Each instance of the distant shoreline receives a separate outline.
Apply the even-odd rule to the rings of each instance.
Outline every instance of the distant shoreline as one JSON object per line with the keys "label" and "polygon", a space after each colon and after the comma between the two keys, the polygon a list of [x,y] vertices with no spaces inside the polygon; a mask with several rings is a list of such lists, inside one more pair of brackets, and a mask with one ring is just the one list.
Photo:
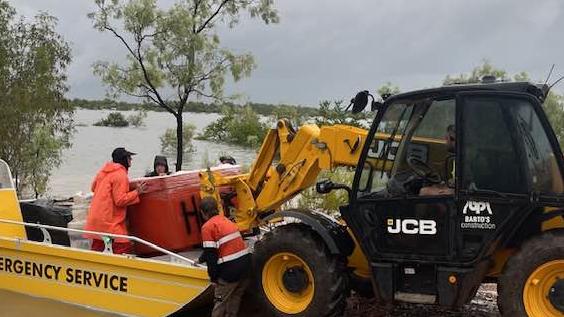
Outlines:
{"label": "distant shoreline", "polygon": [[[99,100],[73,99],[69,101],[74,109],[103,110],[123,111],[140,110],[163,112],[167,110],[154,105],[146,103],[132,103],[120,101],[114,101],[107,99]],[[257,113],[261,115],[268,116],[283,112],[293,112],[300,116],[315,116],[319,115],[319,109],[309,106],[277,104],[248,103],[248,105]],[[184,109],[183,113],[221,113],[223,108],[228,108],[241,107],[243,106],[232,103],[225,103],[221,104],[197,102],[188,102]]]}

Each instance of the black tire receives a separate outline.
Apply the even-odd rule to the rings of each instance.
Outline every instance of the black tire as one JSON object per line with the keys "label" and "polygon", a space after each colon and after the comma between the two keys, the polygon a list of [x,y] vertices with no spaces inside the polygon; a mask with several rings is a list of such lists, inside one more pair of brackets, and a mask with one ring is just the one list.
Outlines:
{"label": "black tire", "polygon": [[351,288],[355,293],[364,298],[370,299],[374,297],[374,292],[371,280],[367,278],[358,276],[351,272],[350,275],[349,280],[350,278],[350,284]]}
{"label": "black tire", "polygon": [[[556,260],[564,260],[564,231],[555,231],[553,232],[546,232],[523,243],[519,251],[509,259],[505,267],[502,275],[498,282],[498,307],[503,316],[520,317],[538,317],[536,316],[529,316],[526,311],[523,296],[526,283],[531,274],[538,268],[544,264]],[[549,316],[548,313],[539,316]]]}
{"label": "black tire", "polygon": [[[277,228],[267,233],[255,245],[254,258],[253,282],[255,283],[253,293],[255,302],[262,308],[262,312],[269,312],[269,316],[285,316],[300,317],[313,316],[317,317],[332,316],[342,316],[346,305],[346,300],[349,292],[345,261],[343,257],[331,255],[324,243],[317,235],[306,226],[296,225],[290,225]],[[291,313],[281,311],[268,299],[262,279],[264,267],[272,257],[282,253],[291,253],[301,258],[311,270],[314,288],[313,297],[307,306],[303,311]]]}

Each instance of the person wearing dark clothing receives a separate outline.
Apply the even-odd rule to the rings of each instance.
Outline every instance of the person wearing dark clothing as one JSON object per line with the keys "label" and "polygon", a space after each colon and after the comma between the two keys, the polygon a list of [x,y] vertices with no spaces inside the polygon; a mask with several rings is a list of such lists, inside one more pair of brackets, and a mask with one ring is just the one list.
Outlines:
{"label": "person wearing dark clothing", "polygon": [[205,222],[202,227],[203,253],[199,260],[202,263],[206,263],[210,279],[215,286],[214,295],[214,306],[212,312],[212,317],[233,317],[237,316],[242,297],[248,284],[248,276],[251,263],[250,253],[236,225],[227,218],[218,214],[218,208],[217,201],[211,197],[206,197],[201,200],[200,208]]}
{"label": "person wearing dark clothing", "polygon": [[[424,196],[454,195],[455,165],[453,159],[452,161],[453,163],[450,171],[450,175],[445,175],[447,180],[443,183],[424,187],[420,189],[419,196]],[[448,156],[453,157],[456,155],[456,132],[455,125],[448,125],[446,134],[445,138]]]}
{"label": "person wearing dark clothing", "polygon": [[168,175],[170,174],[167,159],[165,156],[157,155],[154,160],[154,170],[151,172],[145,175],[145,177],[152,177]]}

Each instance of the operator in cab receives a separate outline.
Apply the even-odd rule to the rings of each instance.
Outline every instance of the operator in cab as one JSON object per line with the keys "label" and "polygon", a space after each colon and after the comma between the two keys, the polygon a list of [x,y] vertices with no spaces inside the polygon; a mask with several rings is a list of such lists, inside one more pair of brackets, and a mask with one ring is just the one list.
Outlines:
{"label": "operator in cab", "polygon": [[[449,182],[454,182],[455,168],[454,160],[452,160],[453,163],[450,171],[450,175],[446,175],[447,181],[440,184],[435,184],[430,186],[422,187],[419,193],[420,196],[427,196],[450,195],[454,195],[454,184],[449,184]],[[447,128],[447,132],[445,136],[447,151],[451,156],[456,155],[456,131],[454,125],[449,125]]]}
{"label": "operator in cab", "polygon": [[206,197],[201,200],[200,208],[205,222],[202,228],[203,247],[204,251],[199,260],[200,263],[206,263],[210,280],[215,285],[214,296],[214,305],[211,317],[237,317],[241,301],[249,281],[248,275],[251,264],[251,255],[236,225],[227,218],[219,214],[217,201],[211,197]]}
{"label": "operator in cab", "polygon": [[[132,161],[132,156],[136,154],[127,150],[121,146],[112,151],[112,161],[105,164],[97,174],[92,184],[91,189],[94,194],[88,213],[84,230],[123,235],[128,235],[126,224],[126,210],[127,206],[139,203],[141,194],[145,193],[145,184],[141,182],[135,190],[130,190],[128,175],[128,171]],[[122,238],[115,238],[112,243],[112,249],[114,254],[130,253],[132,249],[132,244],[128,239]],[[101,236],[87,233],[84,237],[92,239],[91,249],[100,252],[105,250],[105,244]]]}

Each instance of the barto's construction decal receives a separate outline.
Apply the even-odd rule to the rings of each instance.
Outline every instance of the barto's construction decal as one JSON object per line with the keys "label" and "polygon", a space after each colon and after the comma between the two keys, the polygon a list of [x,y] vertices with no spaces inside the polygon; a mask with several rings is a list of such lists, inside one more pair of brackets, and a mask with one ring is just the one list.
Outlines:
{"label": "barto's construction decal", "polygon": [[489,202],[468,201],[463,209],[463,217],[461,225],[461,229],[481,229],[492,230],[496,229],[496,224],[492,220],[493,212]]}
{"label": "barto's construction decal", "polygon": [[66,267],[43,263],[38,263],[30,261],[7,257],[0,257],[0,273],[5,273],[25,276],[29,277],[49,280],[71,284],[122,292],[128,292],[128,278],[126,277],[107,273],[92,271],[69,267]]}

